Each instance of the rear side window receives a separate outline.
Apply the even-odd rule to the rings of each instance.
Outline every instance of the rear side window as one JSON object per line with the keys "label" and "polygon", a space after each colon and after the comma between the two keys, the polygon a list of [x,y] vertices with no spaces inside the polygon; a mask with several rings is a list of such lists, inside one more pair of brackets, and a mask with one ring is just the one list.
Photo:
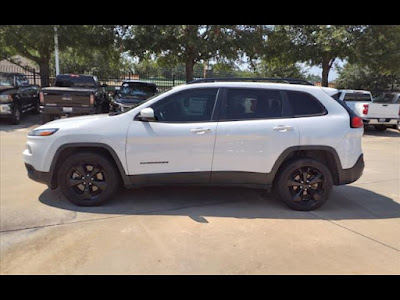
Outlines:
{"label": "rear side window", "polygon": [[312,96],[308,94],[303,92],[293,91],[286,91],[288,99],[292,112],[291,111],[292,116],[296,117],[301,116],[308,116],[323,115],[327,113],[327,112],[323,105],[316,99]]}
{"label": "rear side window", "polygon": [[225,115],[220,119],[229,120],[247,120],[256,119],[277,118],[282,117],[282,101],[281,92],[273,90],[249,89],[229,89],[226,94]]}

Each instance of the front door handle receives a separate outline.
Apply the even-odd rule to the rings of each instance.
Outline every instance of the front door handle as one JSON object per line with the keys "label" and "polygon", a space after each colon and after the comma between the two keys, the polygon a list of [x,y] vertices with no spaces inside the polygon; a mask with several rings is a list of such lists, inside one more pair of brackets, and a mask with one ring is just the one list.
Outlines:
{"label": "front door handle", "polygon": [[205,128],[195,128],[190,130],[192,133],[201,134],[207,133],[211,131],[211,129]]}
{"label": "front door handle", "polygon": [[293,130],[293,126],[287,125],[278,125],[274,127],[273,126],[273,130],[281,132],[284,132]]}

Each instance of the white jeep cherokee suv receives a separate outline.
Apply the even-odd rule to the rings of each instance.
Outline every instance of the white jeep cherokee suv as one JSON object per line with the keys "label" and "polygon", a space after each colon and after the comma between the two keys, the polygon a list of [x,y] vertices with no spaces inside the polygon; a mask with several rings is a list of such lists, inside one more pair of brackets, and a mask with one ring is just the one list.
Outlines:
{"label": "white jeep cherokee suv", "polygon": [[298,210],[310,210],[318,208],[326,202],[334,185],[341,185],[356,181],[362,174],[364,167],[361,139],[363,132],[363,122],[349,108],[332,98],[333,92],[323,88],[308,85],[256,82],[220,82],[216,81],[181,85],[148,100],[126,112],[114,115],[98,115],[61,119],[42,125],[29,133],[23,157],[30,179],[47,184],[52,190],[59,186],[66,198],[77,205],[86,206],[98,205],[113,197],[121,182],[126,187],[165,185],[192,185],[237,186],[266,189],[272,188],[289,207]]}

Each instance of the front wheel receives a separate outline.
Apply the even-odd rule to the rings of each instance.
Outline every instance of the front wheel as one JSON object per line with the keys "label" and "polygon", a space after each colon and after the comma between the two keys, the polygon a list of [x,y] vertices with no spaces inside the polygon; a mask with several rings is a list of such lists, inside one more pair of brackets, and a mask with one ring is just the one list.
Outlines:
{"label": "front wheel", "polygon": [[320,162],[309,158],[303,158],[287,163],[279,173],[276,183],[276,189],[279,198],[287,204],[291,208],[295,210],[306,211],[310,211],[318,208],[326,203],[332,190],[333,184],[332,175],[326,166]]}
{"label": "front wheel", "polygon": [[21,117],[21,109],[19,107],[15,106],[12,112],[12,115],[11,120],[12,124],[16,125],[20,123]]}
{"label": "front wheel", "polygon": [[119,175],[113,163],[108,159],[102,155],[90,152],[84,152],[75,154],[65,160],[60,169],[58,181],[63,195],[71,202],[79,206],[96,206],[102,204],[111,198],[117,191],[119,187]]}

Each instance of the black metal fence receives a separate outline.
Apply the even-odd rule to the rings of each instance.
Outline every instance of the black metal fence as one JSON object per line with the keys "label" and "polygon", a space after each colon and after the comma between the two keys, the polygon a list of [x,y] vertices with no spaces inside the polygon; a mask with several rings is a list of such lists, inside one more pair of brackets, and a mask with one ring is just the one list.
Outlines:
{"label": "black metal fence", "polygon": [[[94,72],[85,72],[85,74],[97,76],[97,77],[102,84],[107,84],[109,90],[113,90],[117,87],[121,86],[122,82],[126,80],[140,80],[155,83],[160,91],[165,90],[178,85],[186,83],[186,74],[183,72],[174,72],[170,70],[160,69],[161,70],[149,72],[134,72],[130,70],[121,70],[112,75],[108,74],[107,75],[97,74]],[[15,65],[0,66],[0,72],[12,72],[25,74],[31,84],[42,86],[40,74],[36,69],[27,67],[22,67]],[[227,73],[216,73],[209,71],[206,77],[236,77],[235,74]],[[204,78],[206,74],[198,72],[195,72],[193,79]],[[49,77],[49,85],[53,87],[55,80],[55,75]],[[74,72],[62,72],[65,74],[74,73]]]}

